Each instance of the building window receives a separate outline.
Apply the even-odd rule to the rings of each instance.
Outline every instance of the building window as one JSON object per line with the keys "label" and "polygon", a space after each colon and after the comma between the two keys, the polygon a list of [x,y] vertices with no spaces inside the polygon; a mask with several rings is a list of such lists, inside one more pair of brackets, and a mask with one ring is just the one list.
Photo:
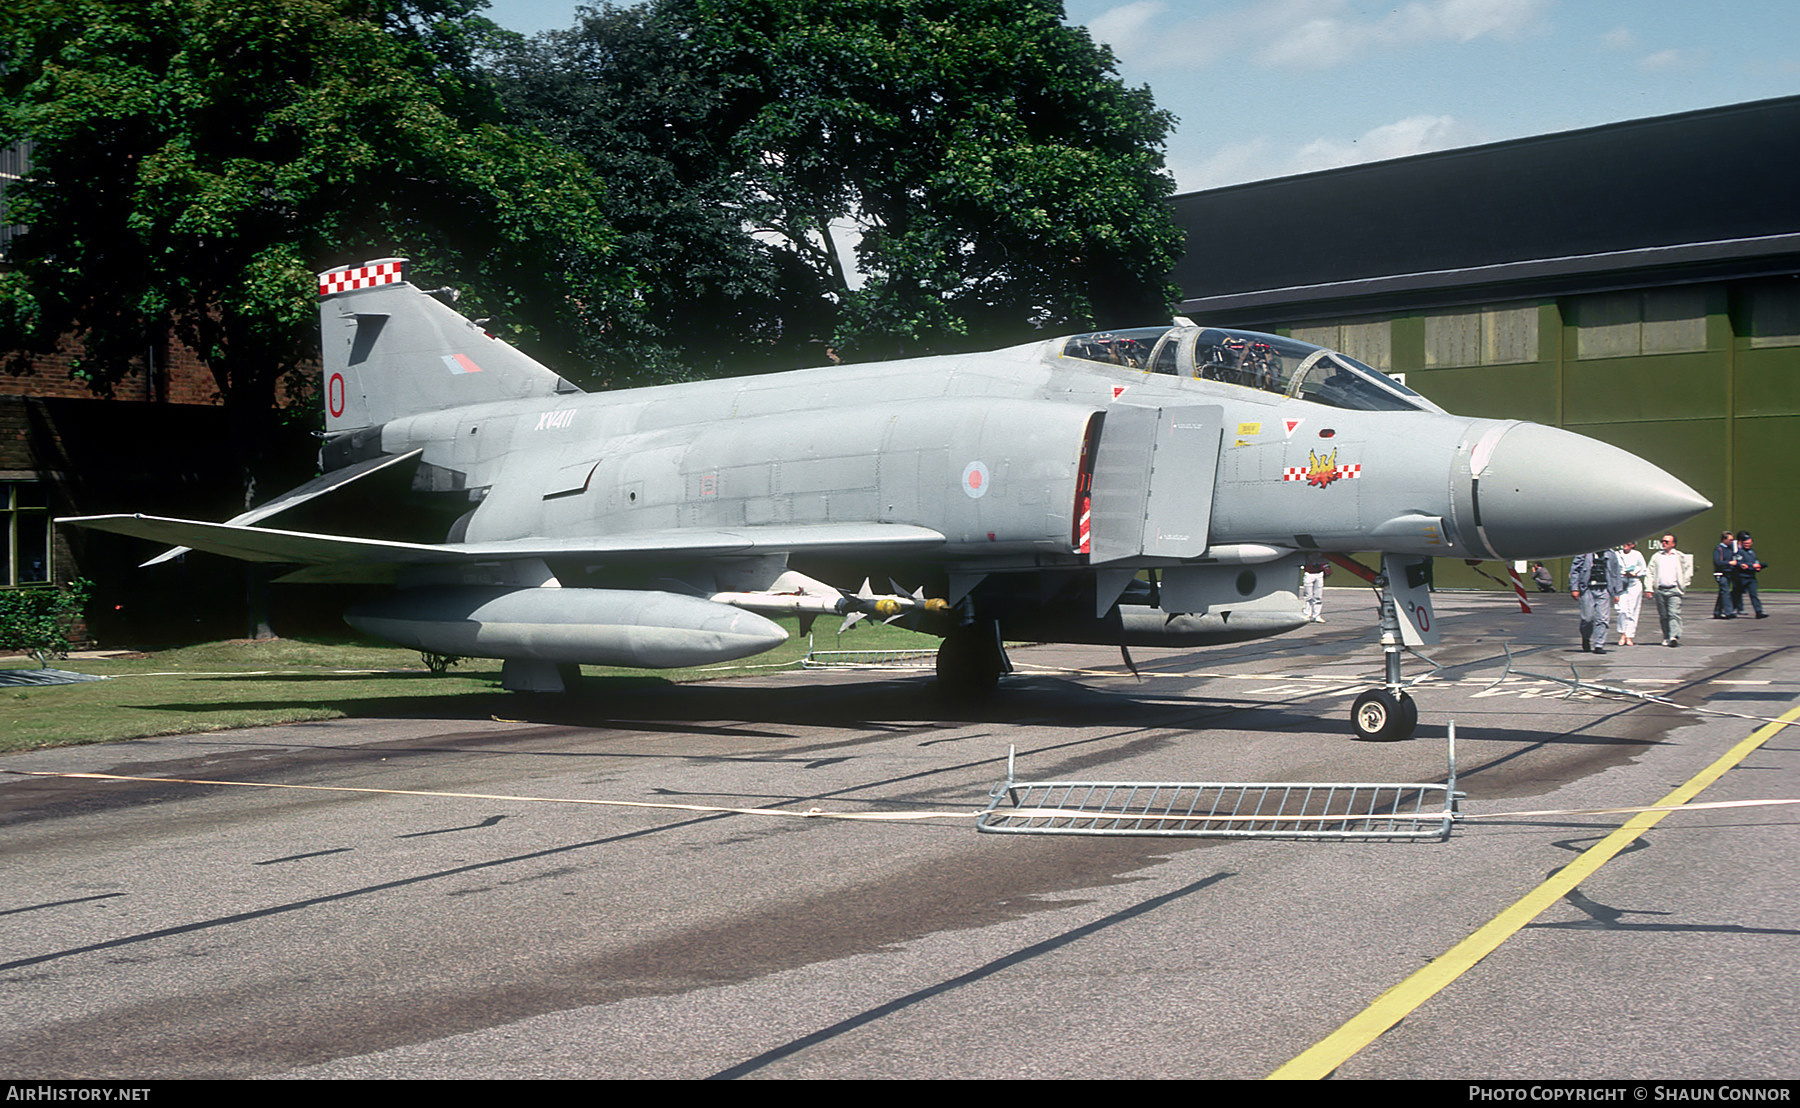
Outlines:
{"label": "building window", "polygon": [[1391,321],[1385,320],[1328,324],[1292,328],[1290,333],[1292,338],[1339,351],[1375,369],[1385,372],[1391,370]]}
{"label": "building window", "polygon": [[1539,310],[1534,304],[1507,308],[1486,308],[1429,316],[1425,320],[1425,367],[1430,368],[1511,364],[1533,362],[1539,359]]}
{"label": "building window", "polygon": [[1576,305],[1578,359],[1591,359],[1702,351],[1706,349],[1706,290],[1698,286],[1593,295],[1581,298]]}
{"label": "building window", "polygon": [[1800,281],[1790,280],[1754,285],[1748,291],[1750,345],[1754,348],[1800,345]]}
{"label": "building window", "polygon": [[0,481],[0,515],[4,515],[8,557],[6,580],[0,584],[11,586],[47,584],[51,579],[50,552],[50,518],[44,485],[34,481]]}

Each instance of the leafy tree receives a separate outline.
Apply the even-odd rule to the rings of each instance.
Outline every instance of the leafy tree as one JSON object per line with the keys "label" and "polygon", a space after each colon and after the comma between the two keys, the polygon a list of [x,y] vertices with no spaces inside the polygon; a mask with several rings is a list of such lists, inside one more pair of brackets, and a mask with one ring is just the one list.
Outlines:
{"label": "leafy tree", "polygon": [[783,342],[828,329],[830,314],[806,272],[773,246],[745,233],[742,184],[733,161],[732,138],[741,121],[725,110],[715,76],[699,72],[683,24],[658,5],[628,8],[583,9],[574,29],[500,43],[488,61],[509,116],[579,153],[607,187],[599,202],[618,237],[613,262],[632,275],[640,290],[632,312],[616,312],[604,331],[591,334],[583,355],[612,384],[650,383],[727,370],[791,367],[796,351]]}
{"label": "leafy tree", "polygon": [[[508,107],[583,153],[615,187],[605,202],[625,238],[620,255],[645,282],[645,321],[671,321],[648,341],[723,346],[734,331],[748,347],[826,338],[858,356],[989,345],[1048,330],[1157,319],[1167,308],[1180,238],[1165,201],[1172,189],[1160,153],[1173,117],[1118,80],[1109,51],[1066,23],[1055,0],[654,0],[640,8],[588,10],[574,30],[542,37],[497,64]],[[853,239],[860,284],[840,256]]]}
{"label": "leafy tree", "polygon": [[1110,51],[1065,22],[1057,0],[678,0],[694,13],[694,34],[713,66],[747,84],[758,110],[735,139],[760,197],[752,217],[792,243],[829,242],[833,221],[853,220],[862,233],[856,254],[868,283],[850,291],[828,248],[809,251],[814,266],[830,276],[845,306],[838,337],[847,347],[873,354],[893,345],[961,346],[968,340],[1021,337],[1033,327],[1082,327],[1154,318],[1166,310],[1171,291],[1165,283],[1181,241],[1165,202],[1174,185],[1162,169],[1161,149],[1174,117],[1155,108],[1148,89],[1127,90],[1116,76]]}
{"label": "leafy tree", "polygon": [[484,0],[57,0],[36,0],[14,14],[0,42],[0,141],[33,139],[33,173],[9,194],[9,221],[26,225],[0,288],[0,348],[42,352],[67,335],[81,343],[81,375],[104,394],[151,339],[170,330],[208,366],[231,416],[235,444],[248,473],[256,472],[277,400],[305,393],[317,343],[314,273],[334,264],[391,254],[411,256],[418,270],[476,289],[478,307],[505,318],[539,309],[540,337],[554,342],[597,327],[623,289],[600,263],[610,240],[585,167],[567,150],[507,126],[473,58],[494,27],[475,13]]}

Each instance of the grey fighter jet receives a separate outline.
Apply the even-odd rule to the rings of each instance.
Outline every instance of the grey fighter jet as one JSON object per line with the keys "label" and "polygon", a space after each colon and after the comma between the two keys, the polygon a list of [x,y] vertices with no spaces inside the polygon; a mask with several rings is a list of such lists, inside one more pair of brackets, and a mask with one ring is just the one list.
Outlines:
{"label": "grey fighter jet", "polygon": [[[1654,465],[1591,438],[1531,423],[1457,417],[1346,354],[1282,337],[1189,324],[1085,334],[993,351],[587,394],[405,280],[404,260],[390,259],[325,272],[319,284],[326,428],[319,479],[223,524],[123,514],[61,521],[247,560],[292,565],[282,582],[389,582],[395,589],[346,613],[353,626],[423,652],[502,659],[506,689],[559,692],[579,664],[675,667],[752,656],[786,639],[772,615],[902,618],[941,637],[938,680],[957,694],[983,694],[1008,668],[1005,639],[1174,647],[1257,639],[1301,627],[1301,564],[1310,555],[1378,551],[1385,675],[1352,709],[1357,733],[1378,740],[1409,736],[1418,713],[1400,678],[1400,650],[1432,641],[1429,558],[1540,559],[1596,549],[1668,527],[1711,506],[1691,488]],[[454,505],[443,541],[411,542],[279,528],[279,516],[395,469],[410,473],[411,496]],[[876,593],[868,581],[912,582]]]}

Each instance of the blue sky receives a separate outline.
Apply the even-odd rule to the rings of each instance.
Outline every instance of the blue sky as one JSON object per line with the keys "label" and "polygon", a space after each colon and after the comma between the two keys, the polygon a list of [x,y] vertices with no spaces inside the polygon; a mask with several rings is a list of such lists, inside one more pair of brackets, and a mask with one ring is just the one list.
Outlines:
{"label": "blue sky", "polygon": [[[1166,157],[1181,192],[1369,161],[1800,93],[1800,4],[1792,0],[1631,0],[1419,0],[1373,4],[1336,0],[1066,0],[1067,17],[1113,47],[1126,83],[1151,86],[1157,103],[1180,117]],[[486,14],[503,26],[527,33],[572,26],[576,4],[568,0],[495,0]]]}

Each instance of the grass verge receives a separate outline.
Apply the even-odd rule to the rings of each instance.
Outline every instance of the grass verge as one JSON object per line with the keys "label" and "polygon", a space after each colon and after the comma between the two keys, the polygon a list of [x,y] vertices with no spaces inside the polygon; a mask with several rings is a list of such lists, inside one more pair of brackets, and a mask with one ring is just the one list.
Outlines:
{"label": "grass verge", "polygon": [[[430,675],[417,652],[368,642],[279,639],[260,642],[244,640],[207,643],[128,658],[76,659],[53,663],[53,667],[112,679],[50,686],[0,686],[0,752],[346,717],[454,717],[504,714],[512,698],[500,689],[500,662],[481,659],[464,660],[444,675]],[[696,681],[798,668],[809,644],[791,619],[781,621],[791,634],[787,642],[769,653],[715,666],[665,671],[585,666],[584,676],[664,683]],[[821,620],[813,635],[818,649],[878,650],[935,649],[937,638],[889,626],[865,623],[840,638]],[[34,663],[14,662],[12,668],[36,668]]]}

